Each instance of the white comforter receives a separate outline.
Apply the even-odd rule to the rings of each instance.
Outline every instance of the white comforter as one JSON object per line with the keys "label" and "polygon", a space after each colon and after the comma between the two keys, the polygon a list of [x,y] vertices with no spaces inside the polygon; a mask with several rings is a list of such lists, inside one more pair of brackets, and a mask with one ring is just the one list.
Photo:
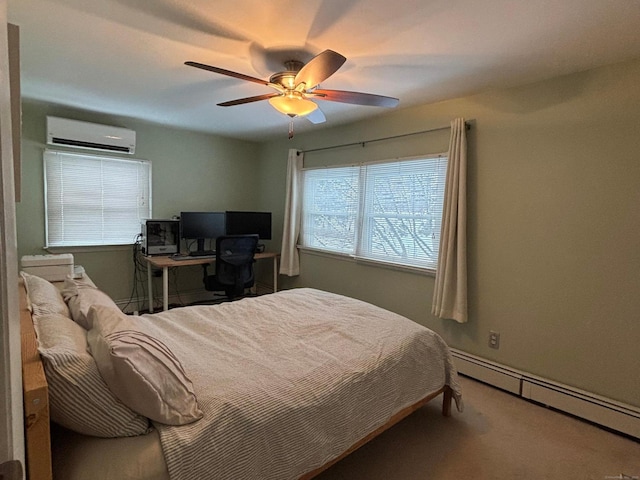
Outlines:
{"label": "white comforter", "polygon": [[167,344],[181,361],[193,383],[204,418],[192,424],[177,427],[157,424],[171,480],[240,479],[295,479],[333,459],[357,441],[389,420],[392,415],[447,384],[453,388],[456,401],[461,400],[456,374],[446,344],[437,334],[403,317],[361,301],[312,289],[297,289],[220,305],[181,308],[142,317],[141,326]]}

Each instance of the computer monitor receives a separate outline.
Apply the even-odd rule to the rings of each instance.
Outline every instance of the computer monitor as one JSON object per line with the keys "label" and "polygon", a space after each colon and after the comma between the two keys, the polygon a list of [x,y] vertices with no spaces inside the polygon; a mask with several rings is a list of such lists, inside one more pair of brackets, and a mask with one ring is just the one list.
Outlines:
{"label": "computer monitor", "polygon": [[213,241],[216,238],[225,234],[225,212],[181,212],[180,216],[181,238],[189,240],[197,240],[197,247],[195,252],[188,252],[193,255],[201,255],[212,254],[214,250],[205,250],[205,240]]}
{"label": "computer monitor", "polygon": [[234,211],[226,211],[226,231],[227,235],[258,234],[260,240],[269,240],[272,238],[271,233],[272,216],[271,212]]}

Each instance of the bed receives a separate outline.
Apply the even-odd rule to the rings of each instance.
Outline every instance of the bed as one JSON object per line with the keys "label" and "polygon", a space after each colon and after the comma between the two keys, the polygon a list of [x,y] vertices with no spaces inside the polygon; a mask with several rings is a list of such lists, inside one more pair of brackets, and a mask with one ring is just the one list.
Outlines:
{"label": "bed", "polygon": [[[67,279],[64,285],[55,285],[24,273],[21,282],[21,314],[28,479],[35,480],[52,478],[109,480],[114,479],[182,480],[216,478],[311,479],[436,397],[443,395],[443,415],[450,415],[452,399],[462,408],[460,388],[448,348],[437,334],[403,317],[361,301],[319,290],[300,288],[219,305],[186,307],[136,317],[124,315],[89,279]],[[109,389],[76,393],[79,380],[60,370],[73,348],[78,348],[84,369],[91,362],[92,374]],[[138,376],[131,381],[118,368],[128,368],[136,355],[146,358],[125,374]],[[135,353],[114,359],[114,350]],[[139,394],[153,384],[151,395]],[[170,373],[154,376],[162,368]],[[156,357],[164,359],[157,370]]]}

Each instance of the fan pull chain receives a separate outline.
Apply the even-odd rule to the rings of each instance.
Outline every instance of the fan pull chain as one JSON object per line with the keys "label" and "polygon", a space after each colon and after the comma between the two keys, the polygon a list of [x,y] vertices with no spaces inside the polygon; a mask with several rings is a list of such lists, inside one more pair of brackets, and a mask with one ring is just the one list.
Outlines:
{"label": "fan pull chain", "polygon": [[289,124],[288,139],[292,139],[294,135],[294,121],[293,116],[290,120]]}

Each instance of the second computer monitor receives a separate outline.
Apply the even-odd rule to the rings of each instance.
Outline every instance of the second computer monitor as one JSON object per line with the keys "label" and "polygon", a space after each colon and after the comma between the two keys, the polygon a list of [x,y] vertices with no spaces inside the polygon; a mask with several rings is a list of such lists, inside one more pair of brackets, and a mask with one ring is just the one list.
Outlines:
{"label": "second computer monitor", "polygon": [[226,228],[225,223],[225,212],[181,212],[180,216],[181,234],[181,238],[189,240],[197,240],[197,252],[201,253],[205,253],[205,241],[215,242],[215,238],[225,235]]}
{"label": "second computer monitor", "polygon": [[226,235],[258,234],[261,240],[269,240],[272,238],[271,233],[271,212],[236,211],[226,211]]}

